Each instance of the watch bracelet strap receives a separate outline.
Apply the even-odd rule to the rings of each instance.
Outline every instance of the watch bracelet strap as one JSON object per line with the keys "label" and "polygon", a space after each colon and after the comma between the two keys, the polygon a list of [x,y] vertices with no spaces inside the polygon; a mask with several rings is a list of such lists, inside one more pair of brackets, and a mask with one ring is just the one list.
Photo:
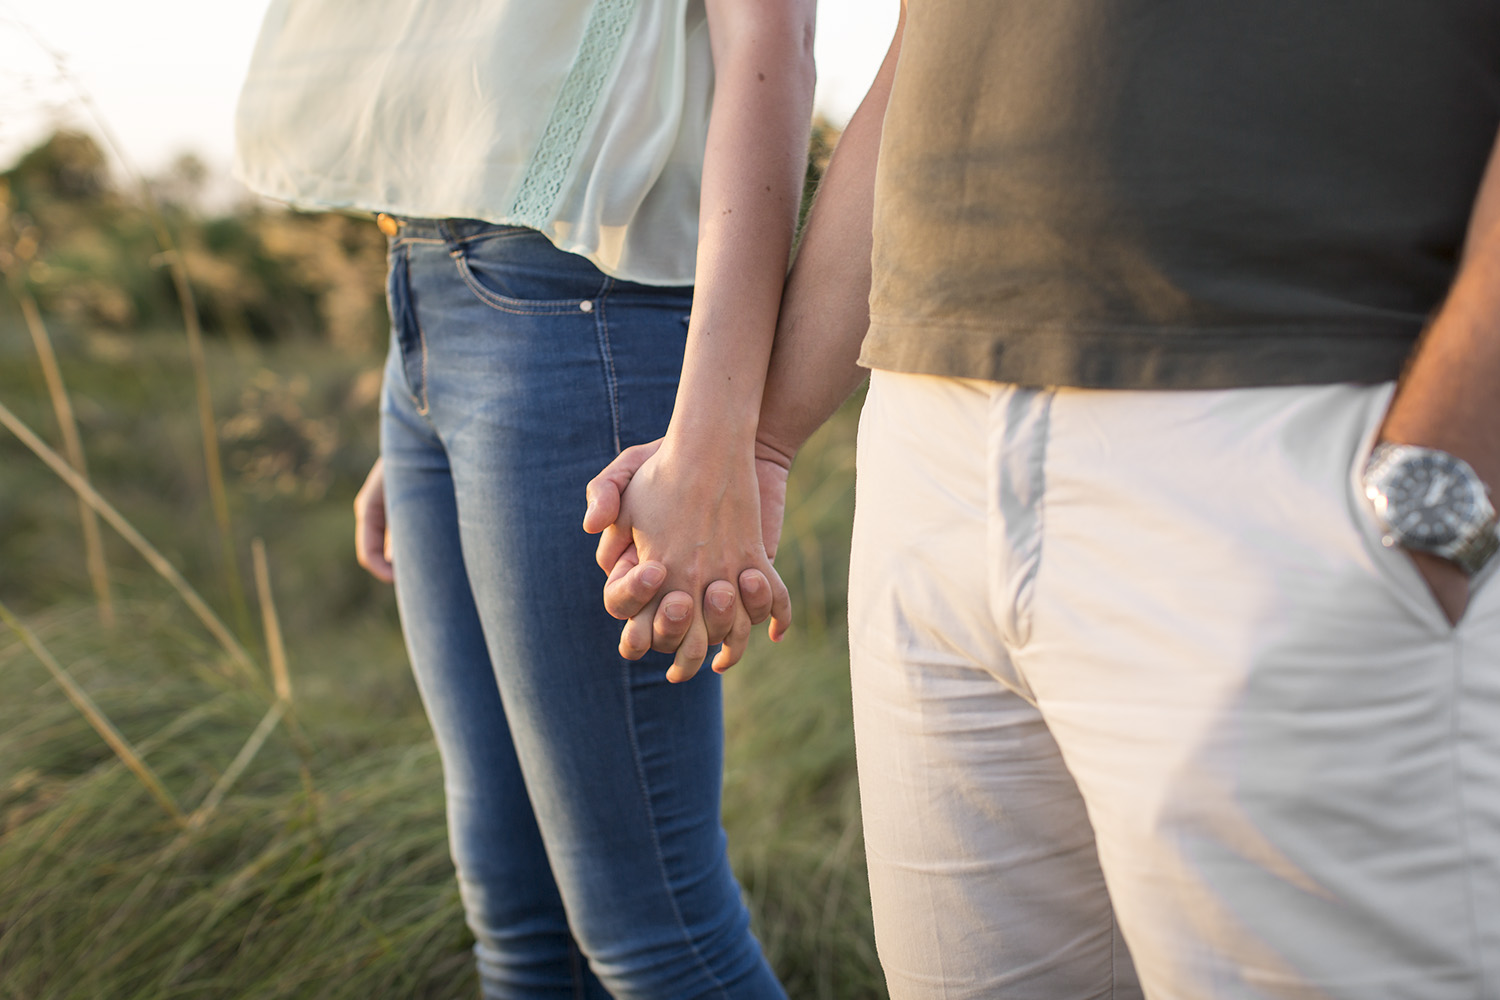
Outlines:
{"label": "watch bracelet strap", "polygon": [[1453,554],[1452,560],[1471,576],[1478,572],[1500,549],[1500,532],[1497,532],[1496,520],[1493,516],[1485,529],[1477,534],[1465,545]]}

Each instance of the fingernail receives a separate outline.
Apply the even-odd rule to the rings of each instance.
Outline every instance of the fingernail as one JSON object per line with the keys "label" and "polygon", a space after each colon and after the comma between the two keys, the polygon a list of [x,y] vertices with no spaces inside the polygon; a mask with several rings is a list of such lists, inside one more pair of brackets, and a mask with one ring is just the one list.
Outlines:
{"label": "fingernail", "polygon": [[674,602],[665,606],[664,611],[666,616],[670,621],[679,622],[687,618],[690,609],[685,605]]}
{"label": "fingernail", "polygon": [[643,583],[650,587],[657,587],[662,583],[665,577],[665,572],[664,568],[654,565],[649,565],[641,570],[641,578]]}
{"label": "fingernail", "polygon": [[722,612],[727,610],[733,605],[733,595],[723,591],[716,591],[709,594],[709,601],[715,609]]}

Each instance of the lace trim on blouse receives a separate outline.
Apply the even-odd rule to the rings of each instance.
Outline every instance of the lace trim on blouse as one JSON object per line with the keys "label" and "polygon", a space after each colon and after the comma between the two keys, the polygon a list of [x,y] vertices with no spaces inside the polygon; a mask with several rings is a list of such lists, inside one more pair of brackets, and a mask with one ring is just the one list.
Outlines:
{"label": "lace trim on blouse", "polygon": [[516,224],[542,228],[550,219],[581,137],[612,68],[622,39],[637,6],[637,0],[597,0],[584,31],[578,54],[559,92],[557,100],[537,147],[528,164],[509,215]]}

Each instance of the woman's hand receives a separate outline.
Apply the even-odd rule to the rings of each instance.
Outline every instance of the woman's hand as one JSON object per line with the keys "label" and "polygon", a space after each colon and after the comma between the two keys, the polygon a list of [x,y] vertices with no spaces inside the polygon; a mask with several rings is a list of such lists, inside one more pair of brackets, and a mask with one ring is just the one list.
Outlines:
{"label": "woman's hand", "polygon": [[[771,565],[764,542],[753,440],[805,178],[813,89],[814,0],[706,0],[705,12],[716,80],[703,161],[694,298],[677,398],[666,437],[655,447],[626,459],[630,470],[616,486],[617,514],[606,517],[591,510],[585,521],[590,530],[602,530],[598,561],[611,572],[607,606],[619,612],[625,598],[651,593],[622,631],[621,655],[640,656],[649,648],[677,651],[668,679],[683,681],[695,673],[712,640],[722,632],[726,644],[714,667],[723,670],[742,653],[753,616],[746,606],[766,583],[780,630],[786,627],[789,597]],[[649,585],[660,572],[659,590]]]}
{"label": "woman's hand", "polygon": [[386,516],[382,459],[377,458],[353,503],[356,525],[356,556],[358,563],[374,577],[386,583],[393,582],[391,543]]}
{"label": "woman's hand", "polygon": [[629,619],[621,638],[621,654],[636,659],[650,649],[678,653],[668,679],[684,680],[693,675],[710,645],[724,641],[712,667],[721,673],[743,656],[751,626],[772,617],[772,640],[782,637],[790,623],[790,595],[769,562],[780,532],[786,476],[783,466],[748,459],[741,463],[718,454],[690,463],[658,441],[626,450],[587,486],[589,505],[584,521],[585,530],[602,533],[597,559],[609,575],[604,594],[606,608],[617,618]]}

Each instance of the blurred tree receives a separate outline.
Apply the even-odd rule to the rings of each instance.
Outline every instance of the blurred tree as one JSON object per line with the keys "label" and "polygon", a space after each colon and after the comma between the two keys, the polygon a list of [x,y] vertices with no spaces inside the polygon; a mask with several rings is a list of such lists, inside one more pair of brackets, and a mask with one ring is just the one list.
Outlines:
{"label": "blurred tree", "polygon": [[[200,158],[186,153],[146,183],[179,244],[206,333],[251,336],[264,340],[299,338],[325,339],[348,351],[367,351],[378,345],[386,328],[383,293],[384,239],[370,220],[346,216],[302,214],[248,203],[205,219],[200,203],[211,173]],[[72,327],[115,332],[180,324],[180,306],[144,204],[116,187],[105,153],[89,135],[61,130],[24,154],[0,178],[7,197],[8,242],[29,248],[27,281],[45,311]]]}
{"label": "blurred tree", "polygon": [[[352,354],[378,351],[387,327],[384,298],[385,240],[369,218],[332,213],[308,214],[246,202],[205,218],[201,196],[211,180],[209,167],[193,154],[183,154],[147,184],[181,252],[206,334],[252,337],[264,341],[304,338],[322,340]],[[45,312],[72,328],[120,333],[181,324],[180,305],[145,204],[116,185],[106,154],[90,135],[65,130],[54,133],[0,174],[8,222],[5,245],[27,249],[26,279]],[[813,126],[802,205],[804,216],[841,131],[821,118]]]}
{"label": "blurred tree", "polygon": [[77,201],[98,198],[110,187],[107,159],[98,144],[88,135],[62,129],[22,156],[6,175],[21,211],[29,210],[28,203],[36,199],[53,199]]}
{"label": "blurred tree", "polygon": [[819,116],[813,121],[799,217],[799,231],[806,218],[817,189],[822,180],[833,151],[842,133],[842,129],[832,124],[825,118]]}
{"label": "blurred tree", "polygon": [[195,153],[187,152],[176,156],[163,173],[150,181],[153,195],[162,205],[187,210],[197,210],[201,205],[201,199],[210,176],[210,167]]}

